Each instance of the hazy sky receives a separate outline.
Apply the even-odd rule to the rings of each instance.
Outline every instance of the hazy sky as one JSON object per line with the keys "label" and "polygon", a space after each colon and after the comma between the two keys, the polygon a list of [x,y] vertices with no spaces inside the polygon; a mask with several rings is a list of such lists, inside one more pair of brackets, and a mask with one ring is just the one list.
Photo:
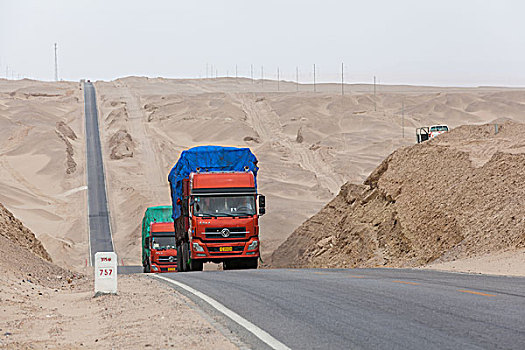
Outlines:
{"label": "hazy sky", "polygon": [[0,0],[0,77],[5,77],[7,64],[9,76],[52,80],[54,76],[53,43],[58,42],[59,75],[61,79],[76,80],[83,78],[108,80],[129,75],[177,77],[205,77],[206,64],[221,76],[234,76],[236,64],[240,75],[250,77],[250,65],[254,64],[254,77],[260,78],[263,65],[265,78],[275,78],[278,66],[284,79],[295,80],[295,69],[299,66],[301,82],[312,80],[312,64],[316,64],[319,81],[340,81],[341,61],[345,64],[346,82],[370,82],[375,74],[382,83],[428,84],[435,85],[525,85],[525,2],[517,0],[364,1],[285,1],[260,0],[158,1],[73,0],[55,1]]}

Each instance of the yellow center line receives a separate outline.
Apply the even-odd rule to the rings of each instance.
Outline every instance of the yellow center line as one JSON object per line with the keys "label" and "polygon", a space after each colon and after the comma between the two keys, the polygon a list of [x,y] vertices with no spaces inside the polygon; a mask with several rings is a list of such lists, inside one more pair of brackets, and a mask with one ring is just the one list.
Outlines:
{"label": "yellow center line", "polygon": [[467,290],[457,290],[460,292],[472,294],[486,296],[494,297],[497,295],[491,294],[490,294],[479,292]]}
{"label": "yellow center line", "polygon": [[345,275],[345,277],[354,278],[364,278],[364,276],[352,275]]}
{"label": "yellow center line", "polygon": [[412,285],[419,285],[419,283],[414,282],[402,281],[398,280],[395,280],[391,282],[398,283]]}
{"label": "yellow center line", "polygon": [[314,274],[325,275],[330,275],[330,273],[320,272],[313,272]]}

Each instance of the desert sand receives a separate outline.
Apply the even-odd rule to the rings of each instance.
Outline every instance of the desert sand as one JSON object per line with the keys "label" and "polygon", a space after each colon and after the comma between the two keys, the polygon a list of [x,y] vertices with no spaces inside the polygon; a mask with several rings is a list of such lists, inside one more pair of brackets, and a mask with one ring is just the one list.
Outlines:
{"label": "desert sand", "polygon": [[497,124],[461,126],[424,143],[398,149],[382,162],[361,185],[348,183],[343,186],[339,195],[314,216],[300,226],[272,255],[273,266],[318,267],[410,267],[432,264],[431,268],[449,269],[458,271],[477,272],[475,266],[479,264],[479,270],[518,275],[523,274],[522,262],[525,245],[525,193],[522,184],[525,180],[525,144],[523,140],[525,124],[508,121]]}
{"label": "desert sand", "polygon": [[86,203],[85,161],[84,154],[83,94],[79,83],[67,82],[50,83],[29,80],[9,81],[0,79],[0,201],[32,230],[37,236],[56,263],[64,267],[78,269],[84,267],[88,254]]}
{"label": "desert sand", "polygon": [[[338,84],[318,84],[314,93],[311,85],[280,82],[277,92],[277,82],[229,78],[190,80],[129,77],[109,82],[96,82],[113,232],[116,249],[124,264],[140,264],[140,222],[145,208],[151,205],[170,203],[167,175],[183,149],[201,144],[214,144],[250,147],[260,160],[259,184],[261,193],[267,195],[268,211],[261,221],[262,253],[265,261],[293,231],[335,197],[345,182],[362,183],[374,168],[389,154],[400,147],[415,144],[415,127],[444,122],[452,127],[508,119],[523,121],[524,90],[492,87],[460,88],[379,85],[375,97],[371,85],[346,85],[344,97]],[[71,82],[48,83],[27,80],[11,81],[0,80],[0,201],[29,227],[41,241],[53,260],[62,266],[81,271],[85,269],[88,248],[85,201],[86,195],[84,162],[83,95],[80,84]]]}
{"label": "desert sand", "polygon": [[146,207],[155,204],[170,203],[167,175],[182,150],[196,145],[213,144],[250,147],[260,160],[259,191],[267,196],[268,211],[261,221],[261,232],[263,260],[267,261],[271,254],[297,227],[320,209],[338,193],[341,185],[348,181],[361,183],[385,157],[398,147],[415,144],[415,127],[444,123],[452,127],[467,124],[478,124],[501,118],[520,120],[523,116],[523,107],[519,102],[525,94],[522,90],[499,88],[452,88],[397,86],[380,86],[374,98],[371,85],[350,85],[345,87],[345,95],[341,97],[340,86],[336,84],[317,85],[317,94],[310,85],[301,85],[297,93],[295,83],[281,82],[278,91],[276,82],[229,78],[201,80],[175,80],[130,77],[110,82],[96,82],[103,129],[102,134],[116,250],[128,264],[140,264],[140,218]]}
{"label": "desert sand", "polygon": [[231,335],[226,336],[222,327],[217,327],[215,321],[202,315],[191,301],[168,286],[140,275],[119,276],[118,295],[105,295],[93,298],[93,278],[69,271],[50,262],[48,254],[33,233],[27,228],[6,209],[0,205],[0,300],[0,347],[9,349],[56,348],[140,348],[149,347],[153,348],[200,349],[212,343],[216,349],[235,349],[239,347],[231,343]]}

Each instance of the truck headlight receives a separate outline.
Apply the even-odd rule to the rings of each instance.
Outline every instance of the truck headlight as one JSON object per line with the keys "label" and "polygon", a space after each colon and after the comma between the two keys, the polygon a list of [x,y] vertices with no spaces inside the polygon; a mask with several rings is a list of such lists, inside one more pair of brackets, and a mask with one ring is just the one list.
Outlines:
{"label": "truck headlight", "polygon": [[258,241],[256,240],[251,243],[249,245],[247,249],[248,250],[253,250],[257,248],[258,246]]}
{"label": "truck headlight", "polygon": [[154,271],[158,271],[158,267],[154,265],[151,266],[151,267]]}
{"label": "truck headlight", "polygon": [[193,242],[193,250],[197,252],[204,252],[204,250],[202,246],[198,243],[197,242]]}

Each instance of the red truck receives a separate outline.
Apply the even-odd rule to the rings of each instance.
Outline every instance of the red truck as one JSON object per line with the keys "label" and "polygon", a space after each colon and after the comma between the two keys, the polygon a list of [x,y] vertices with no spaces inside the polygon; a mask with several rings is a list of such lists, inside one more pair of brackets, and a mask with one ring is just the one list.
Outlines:
{"label": "red truck", "polygon": [[[172,191],[173,211],[178,262],[177,267],[178,271],[202,271],[204,262],[223,263],[223,269],[257,269],[259,256],[259,216],[265,214],[265,197],[257,193],[256,175],[258,170],[256,157],[246,148],[240,148],[213,146],[201,146],[184,151],[169,176]],[[257,198],[259,206],[257,211]]]}
{"label": "red truck", "polygon": [[142,226],[142,257],[144,272],[176,272],[177,268],[177,256],[176,243],[173,222],[171,216],[172,206],[155,206],[147,209],[144,215]]}

